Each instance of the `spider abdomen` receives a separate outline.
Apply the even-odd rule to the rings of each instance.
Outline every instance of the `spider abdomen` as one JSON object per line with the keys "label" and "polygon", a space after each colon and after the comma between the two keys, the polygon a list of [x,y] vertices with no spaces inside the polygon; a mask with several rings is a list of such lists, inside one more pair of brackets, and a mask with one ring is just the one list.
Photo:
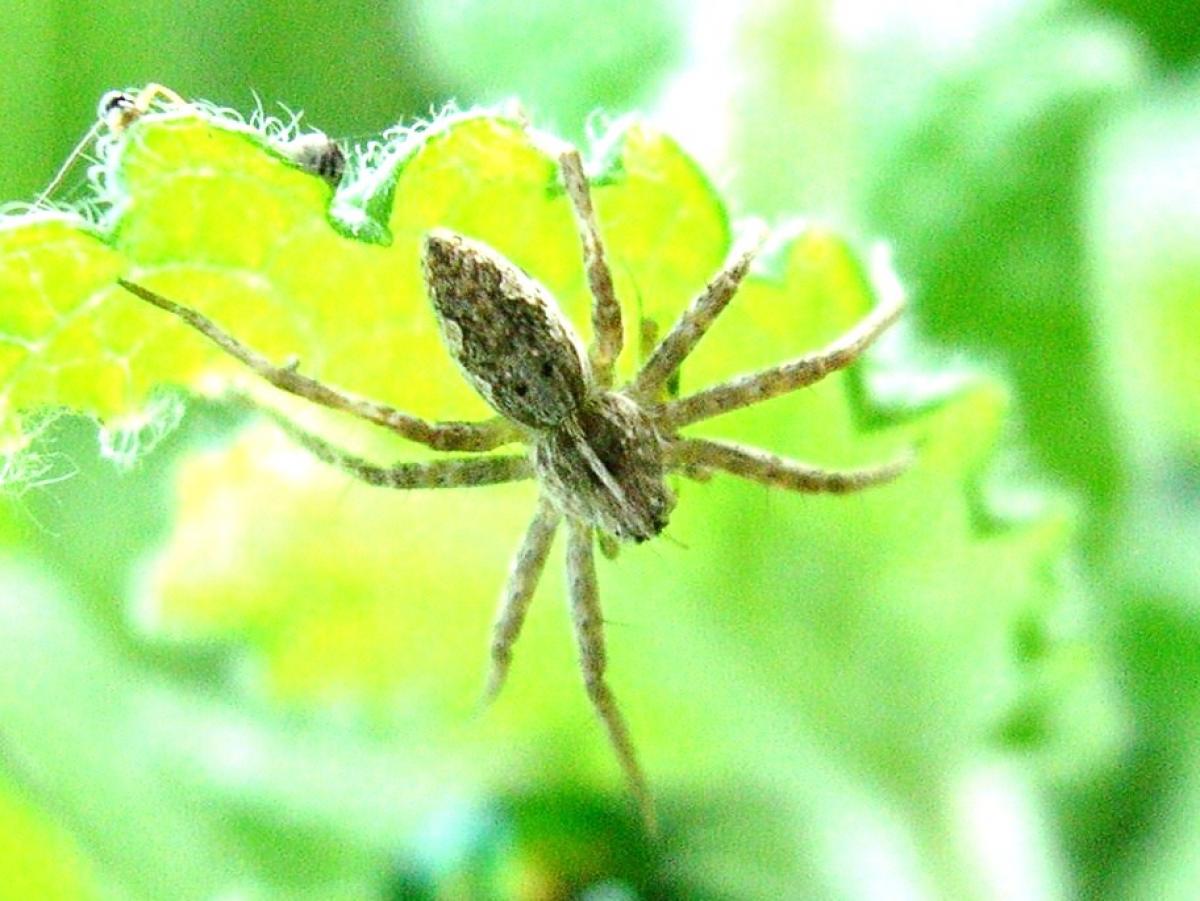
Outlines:
{"label": "spider abdomen", "polygon": [[546,289],[491,247],[453,232],[438,229],[427,235],[423,260],[426,282],[448,349],[471,384],[497,412],[530,428],[543,429],[558,427],[579,409],[587,393],[587,363],[578,337]]}

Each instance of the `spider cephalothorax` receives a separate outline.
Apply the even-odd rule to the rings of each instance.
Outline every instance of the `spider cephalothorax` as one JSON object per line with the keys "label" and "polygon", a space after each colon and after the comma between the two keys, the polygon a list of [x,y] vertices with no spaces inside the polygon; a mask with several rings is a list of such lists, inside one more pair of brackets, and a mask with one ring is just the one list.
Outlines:
{"label": "spider cephalothorax", "polygon": [[644,541],[662,532],[676,499],[666,484],[664,443],[650,416],[632,400],[616,392],[601,391],[587,398],[565,426],[542,434],[535,443],[535,465],[543,486],[562,511],[623,540]]}
{"label": "spider cephalothorax", "polygon": [[[664,529],[675,500],[664,479],[669,471],[700,478],[719,470],[772,486],[807,492],[847,492],[888,481],[902,472],[908,460],[860,470],[831,472],[750,447],[680,435],[679,430],[693,423],[801,388],[853,362],[900,314],[903,299],[891,295],[854,329],[818,352],[678,398],[666,398],[666,386],[744,280],[758,247],[736,253],[654,348],[632,381],[613,389],[614,371],[623,343],[622,322],[578,150],[556,143],[553,149],[579,228],[592,303],[593,344],[586,350],[548,291],[495,249],[441,228],[426,235],[423,257],[426,284],[447,347],[467,379],[500,416],[483,422],[430,422],[304,376],[294,364],[274,365],[199,313],[129,281],[119,282],[130,292],[186,320],[273,385],[320,404],[351,413],[435,449],[468,452],[460,456],[381,467],[347,454],[271,412],[281,426],[320,458],[371,484],[407,490],[482,485],[536,478],[541,488],[538,507],[513,561],[493,629],[487,697],[494,697],[504,682],[517,638],[559,525],[565,520],[568,532],[567,566],[572,615],[587,693],[604,726],[648,825],[654,822],[653,805],[623,717],[604,677],[606,658],[594,563],[596,535],[643,542]],[[525,446],[517,453],[484,453],[516,442]]]}

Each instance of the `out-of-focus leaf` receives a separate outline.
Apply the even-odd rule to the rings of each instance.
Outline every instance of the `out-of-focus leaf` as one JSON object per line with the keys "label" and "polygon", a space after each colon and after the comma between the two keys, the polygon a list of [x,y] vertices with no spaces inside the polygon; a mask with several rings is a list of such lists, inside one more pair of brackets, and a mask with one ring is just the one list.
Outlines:
{"label": "out-of-focus leaf", "polygon": [[[188,812],[171,782],[151,767],[155,731],[131,728],[141,713],[136,675],[113,664],[112,656],[72,621],[63,600],[45,580],[3,563],[5,629],[0,644],[0,665],[7,674],[0,697],[0,767],[38,809],[64,827],[103,877],[138,894],[187,898],[211,897],[249,877],[207,817]],[[64,848],[58,878],[76,881],[86,893],[93,883],[88,870],[68,842]],[[24,878],[37,879],[32,870]]]}
{"label": "out-of-focus leaf", "polygon": [[1200,788],[1195,777],[1200,763],[1196,750],[1200,729],[1200,627],[1181,599],[1150,594],[1134,588],[1117,630],[1138,726],[1137,739],[1119,770],[1089,790],[1080,823],[1071,823],[1077,841],[1084,845],[1075,855],[1089,863],[1087,896],[1150,899],[1185,899],[1191,896],[1200,867]]}
{"label": "out-of-focus leaf", "polygon": [[794,3],[789,0],[751,0],[735,4],[708,4],[696,11],[688,52],[679,71],[656,101],[655,116],[713,171],[720,173],[735,208],[768,217],[793,217],[798,213],[837,220],[844,217],[861,162],[852,131],[853,93],[851,57],[834,24],[829,3]]}
{"label": "out-of-focus leaf", "polygon": [[466,104],[491,103],[517,96],[541,121],[548,120],[559,130],[578,138],[581,126],[594,111],[621,114],[639,106],[657,82],[665,77],[681,52],[680,8],[668,0],[612,0],[603,4],[566,0],[555,3],[529,3],[522,0],[419,0],[414,5],[415,20],[422,32],[429,63],[444,81],[447,93]]}
{"label": "out-of-focus leaf", "polygon": [[1136,0],[1089,0],[1085,5],[1117,18],[1135,27],[1142,38],[1150,45],[1158,59],[1171,69],[1185,70],[1200,57],[1200,8],[1190,0],[1156,0],[1150,4]]}
{"label": "out-of-focus leaf", "polygon": [[6,75],[0,91],[0,121],[6,130],[4,167],[0,167],[0,198],[22,197],[31,193],[47,167],[47,160],[55,159],[56,151],[53,116],[30,115],[30,109],[52,109],[55,101],[54,33],[55,17],[52,3],[16,5],[7,10],[5,34]]}
{"label": "out-of-focus leaf", "polygon": [[1200,328],[1200,181],[1195,178],[1200,151],[1200,87],[1193,86],[1170,94],[1164,92],[1129,113],[1106,133],[1097,157],[1097,176],[1091,204],[1093,282],[1099,291],[1099,316],[1107,380],[1122,411],[1119,422],[1123,443],[1141,467],[1153,466],[1170,457],[1194,461],[1200,459],[1200,358],[1196,348]]}
{"label": "out-of-focus leaf", "polygon": [[7,561],[2,563],[4,632],[0,640],[0,660],[7,677],[0,695],[0,845],[13,852],[0,858],[0,897],[140,897],[209,898],[232,892],[255,897],[364,898],[384,891],[393,862],[428,835],[428,823],[455,803],[443,790],[447,784],[468,792],[473,777],[427,750],[365,733],[349,724],[303,722],[241,701],[237,707],[183,679],[147,668],[101,634],[48,579]]}
{"label": "out-of-focus leaf", "polygon": [[[1088,23],[1020,27],[988,36],[958,68],[930,74],[908,99],[910,115],[882,119],[894,127],[875,134],[866,209],[874,225],[896,242],[899,265],[914,278],[922,329],[951,347],[969,346],[1012,374],[1021,398],[1021,414],[1042,464],[1088,495],[1097,512],[1110,506],[1119,480],[1114,429],[1103,395],[1104,376],[1090,337],[1092,314],[1088,306],[1085,238],[1081,225],[1085,187],[1080,165],[1096,122],[1135,81],[1138,61],[1122,34]],[[903,62],[895,56],[872,72],[882,81]]]}
{"label": "out-of-focus leaf", "polygon": [[0,898],[13,901],[29,898],[72,901],[96,896],[90,865],[62,822],[53,818],[58,811],[39,808],[25,797],[12,778],[12,761],[5,758],[5,749],[0,742]]}
{"label": "out-of-focus leaf", "polygon": [[[623,808],[613,809],[610,800],[549,785],[478,808],[460,810],[438,828],[429,830],[428,839],[410,859],[402,861],[395,875],[390,898],[406,901],[451,897],[523,899],[573,897],[682,899],[687,896],[670,884],[656,858],[661,856],[631,812]],[[675,873],[675,882],[684,882],[687,874]]]}
{"label": "out-of-focus leaf", "polygon": [[1097,326],[1109,397],[1118,411],[1121,444],[1131,463],[1131,479],[1139,489],[1126,506],[1117,541],[1122,576],[1145,592],[1188,599],[1192,617],[1200,610],[1200,573],[1195,550],[1200,544],[1200,357],[1200,187],[1195,176],[1200,150],[1200,88],[1195,81],[1158,93],[1130,111],[1106,132],[1096,154],[1097,176],[1091,200],[1092,278],[1098,293]]}
{"label": "out-of-focus leaf", "polygon": [[1195,122],[1200,94],[1194,81],[1160,89],[1129,110],[1102,135],[1095,157],[1096,176],[1090,206],[1092,281],[1097,290],[1097,332],[1105,366],[1108,397],[1118,412],[1119,436],[1134,488],[1113,528],[1116,537],[1110,578],[1124,587],[1119,636],[1138,730],[1135,743],[1119,769],[1087,795],[1069,835],[1092,882],[1091,894],[1151,899],[1183,899],[1193,894],[1200,867],[1197,821],[1200,802],[1196,747],[1200,634],[1200,574],[1195,549],[1200,546],[1200,407],[1197,401],[1200,285],[1200,190],[1194,180],[1200,135]]}

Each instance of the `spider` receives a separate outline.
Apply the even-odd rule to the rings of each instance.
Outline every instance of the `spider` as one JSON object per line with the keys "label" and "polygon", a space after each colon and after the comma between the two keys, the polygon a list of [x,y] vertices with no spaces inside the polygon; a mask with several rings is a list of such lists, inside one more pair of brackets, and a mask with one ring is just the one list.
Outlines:
{"label": "spider", "polygon": [[[499,416],[483,421],[428,421],[301,374],[295,359],[277,366],[198,312],[128,280],[118,280],[127,291],[185,321],[275,387],[327,407],[346,412],[436,450],[465,452],[443,459],[379,466],[340,450],[276,413],[268,413],[291,437],[319,458],[370,484],[404,490],[480,486],[535,478],[540,487],[536,509],[511,564],[492,629],[485,701],[497,696],[509,670],[513,651],[557,531],[565,524],[568,585],[574,630],[586,694],[603,725],[645,823],[652,832],[656,821],[652,799],[625,720],[605,678],[606,653],[594,558],[594,543],[606,550],[617,540],[643,542],[662,533],[676,501],[665,479],[672,470],[701,480],[717,470],[770,486],[802,492],[852,492],[896,478],[910,458],[858,470],[829,471],[751,447],[679,434],[686,426],[802,388],[852,363],[902,312],[903,299],[891,296],[852,329],[820,351],[677,398],[667,394],[668,382],[734,296],[760,246],[737,250],[655,346],[631,382],[614,388],[614,369],[623,345],[622,320],[580,153],[573,146],[555,143],[550,151],[573,209],[592,301],[593,340],[587,349],[546,288],[490,246],[453,231],[436,228],[425,235],[422,257],[424,279],[445,346],[465,377]],[[524,445],[518,453],[483,454],[514,442]]]}

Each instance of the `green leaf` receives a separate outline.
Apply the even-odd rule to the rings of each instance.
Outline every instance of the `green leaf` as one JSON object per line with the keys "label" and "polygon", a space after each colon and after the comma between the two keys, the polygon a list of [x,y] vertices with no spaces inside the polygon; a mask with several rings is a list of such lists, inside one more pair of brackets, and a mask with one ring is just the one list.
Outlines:
{"label": "green leaf", "polygon": [[531,4],[522,0],[419,0],[411,6],[433,70],[440,76],[446,93],[470,104],[494,103],[514,96],[575,138],[583,135],[583,122],[597,110],[617,115],[642,105],[655,85],[669,75],[681,52],[680,9],[665,0],[611,0],[603,5],[571,0],[548,4]]}
{"label": "green leaf", "polygon": [[[1096,175],[1090,206],[1092,279],[1098,287],[1097,339],[1103,358],[1109,396],[1118,414],[1120,444],[1131,463],[1128,477],[1133,489],[1114,539],[1119,573],[1139,596],[1144,593],[1191,599],[1200,598],[1200,572],[1195,565],[1195,548],[1200,540],[1197,475],[1200,452],[1200,356],[1197,352],[1200,320],[1200,192],[1191,177],[1200,148],[1200,131],[1195,124],[1200,105],[1200,83],[1193,80],[1147,98],[1111,124],[1098,143]],[[1184,610],[1195,617],[1195,601],[1187,601]]]}
{"label": "green leaf", "polygon": [[1140,3],[1135,0],[1090,0],[1084,5],[1135,28],[1139,38],[1150,46],[1158,60],[1168,69],[1187,71],[1200,56],[1200,10],[1188,0],[1164,0],[1151,4]]}
{"label": "green leaf", "polygon": [[[970,50],[942,67],[923,67],[920,57],[888,54],[889,64],[867,69],[871,84],[886,92],[901,68],[910,81],[906,93],[878,115],[868,162],[870,180],[864,206],[871,223],[896,242],[898,265],[919,287],[918,314],[927,333],[952,347],[968,347],[1011,373],[1038,462],[1083,493],[1094,511],[1110,510],[1120,481],[1117,424],[1102,398],[1105,375],[1093,349],[1083,227],[1086,147],[1097,125],[1140,78],[1140,60],[1127,37],[1101,24],[1070,19],[998,28],[971,43]],[[1089,530],[1089,549],[1103,541],[1094,525]]]}
{"label": "green leaf", "polygon": [[[992,380],[918,369],[919,350],[898,335],[876,362],[699,429],[834,467],[884,461],[915,445],[918,463],[898,483],[846,498],[792,496],[725,478],[685,485],[667,537],[600,566],[614,679],[657,790],[669,799],[706,791],[716,779],[739,810],[769,789],[776,818],[804,820],[833,810],[828,772],[901,798],[916,832],[982,750],[1031,745],[1005,729],[1027,709],[1047,725],[1074,687],[1105,682],[1088,634],[1055,627],[1071,596],[1062,578],[1073,522],[1061,504],[1029,503],[987,477],[1008,402],[1004,388]],[[452,227],[487,241],[546,284],[578,324],[589,321],[578,239],[551,161],[515,122],[473,113],[401,140],[333,199],[321,181],[291,167],[258,135],[201,116],[150,116],[131,129],[105,184],[113,207],[101,226],[40,214],[9,221],[0,232],[0,378],[12,412],[66,404],[115,424],[137,421],[155,388],[167,382],[200,392],[252,381],[198,335],[111,286],[120,273],[197,308],[273,358],[299,354],[304,371],[430,418],[486,416],[441,347],[419,276],[419,241],[432,226]],[[444,761],[460,790],[487,793],[550,779],[618,789],[613,763],[580,689],[564,612],[561,565],[552,562],[518,648],[511,686],[488,716],[464,726],[479,689],[488,626],[510,554],[535,500],[533,485],[395,494],[349,483],[258,423],[229,445],[192,454],[179,468],[174,532],[145,570],[134,601],[143,631],[183,645],[218,642],[247,659],[255,691],[297,708],[353,709]],[[625,306],[630,348],[641,315],[664,327],[719,267],[731,241],[727,213],[707,181],[677,145],[634,122],[607,137],[596,203]],[[896,284],[885,262],[819,226],[787,231],[681,373],[684,391],[818,347],[847,330]],[[285,405],[339,440],[371,454],[424,452],[327,414],[316,414],[256,386],[263,401]],[[810,866],[778,839],[781,821],[754,818],[744,842],[781,849],[776,880]],[[947,887],[970,881],[976,862],[956,859],[945,841],[926,864]],[[855,829],[825,826],[849,855],[869,855]],[[1105,728],[1065,741],[1072,753],[1105,745]],[[829,839],[816,828],[794,840],[813,851]],[[1032,746],[1044,750],[1060,736],[1044,733]]]}
{"label": "green leaf", "polygon": [[87,855],[80,850],[63,824],[54,820],[49,811],[40,808],[26,798],[8,773],[0,772],[0,878],[3,882],[5,898],[77,899],[95,897]]}
{"label": "green leaf", "polygon": [[[794,3],[783,0],[754,0],[748,3],[720,5],[708,10],[704,30],[698,29],[690,57],[673,90],[660,100],[658,114],[699,147],[708,149],[704,159],[724,174],[729,194],[740,208],[767,217],[794,216],[799,211],[844,222],[855,184],[862,180],[860,153],[856,147],[853,55],[829,5]],[[730,33],[721,40],[704,39],[703,34]],[[700,95],[706,102],[687,102]]]}
{"label": "green leaf", "polygon": [[43,174],[48,159],[53,159],[57,151],[54,132],[56,123],[51,116],[28,116],[30,109],[52,109],[55,102],[54,61],[56,10],[48,3],[11,8],[9,12],[6,27],[6,54],[10,57],[4,87],[0,91],[0,118],[8,131],[6,162],[0,173],[0,197],[14,197],[32,193]]}
{"label": "green leaf", "polygon": [[[177,785],[154,767],[157,739],[177,725],[162,708],[155,709],[155,691],[139,681],[137,672],[115,663],[113,651],[82,629],[53,581],[14,563],[6,555],[0,566],[5,592],[3,609],[6,626],[0,645],[0,664],[9,675],[0,694],[0,720],[4,725],[0,771],[33,810],[22,815],[20,803],[8,808],[15,819],[33,820],[27,869],[15,879],[44,879],[60,891],[73,884],[84,897],[101,894],[104,884],[123,885],[128,892],[157,896],[199,897],[229,888],[246,875],[208,817],[188,811]],[[58,865],[39,874],[36,868],[38,837],[59,847]],[[46,829],[45,817],[69,831],[70,838]],[[6,891],[15,884],[6,877]]]}
{"label": "green leaf", "polygon": [[1121,438],[1140,467],[1151,467],[1170,457],[1195,461],[1200,455],[1200,356],[1196,352],[1196,337],[1200,332],[1200,188],[1191,177],[1200,148],[1200,128],[1196,125],[1200,102],[1200,83],[1195,82],[1145,101],[1108,128],[1101,141],[1090,212],[1093,226],[1092,258],[1094,277],[1100,289],[1099,324],[1106,357],[1106,371],[1121,410]]}
{"label": "green leaf", "polygon": [[1125,601],[1119,624],[1127,689],[1140,726],[1137,749],[1091,797],[1084,858],[1103,882],[1098,893],[1134,898],[1187,898],[1200,870],[1200,833],[1197,828],[1200,793],[1196,756],[1200,585],[1195,549],[1200,543],[1200,483],[1196,482],[1200,455],[1200,405],[1197,401],[1200,280],[1200,193],[1193,179],[1200,138],[1195,122],[1200,105],[1200,85],[1193,78],[1152,92],[1110,124],[1097,143],[1096,172],[1089,205],[1092,279],[1097,286],[1097,342],[1103,354],[1109,398],[1118,412],[1119,436],[1128,461],[1129,497],[1113,527],[1114,545],[1110,581],[1122,588]]}

